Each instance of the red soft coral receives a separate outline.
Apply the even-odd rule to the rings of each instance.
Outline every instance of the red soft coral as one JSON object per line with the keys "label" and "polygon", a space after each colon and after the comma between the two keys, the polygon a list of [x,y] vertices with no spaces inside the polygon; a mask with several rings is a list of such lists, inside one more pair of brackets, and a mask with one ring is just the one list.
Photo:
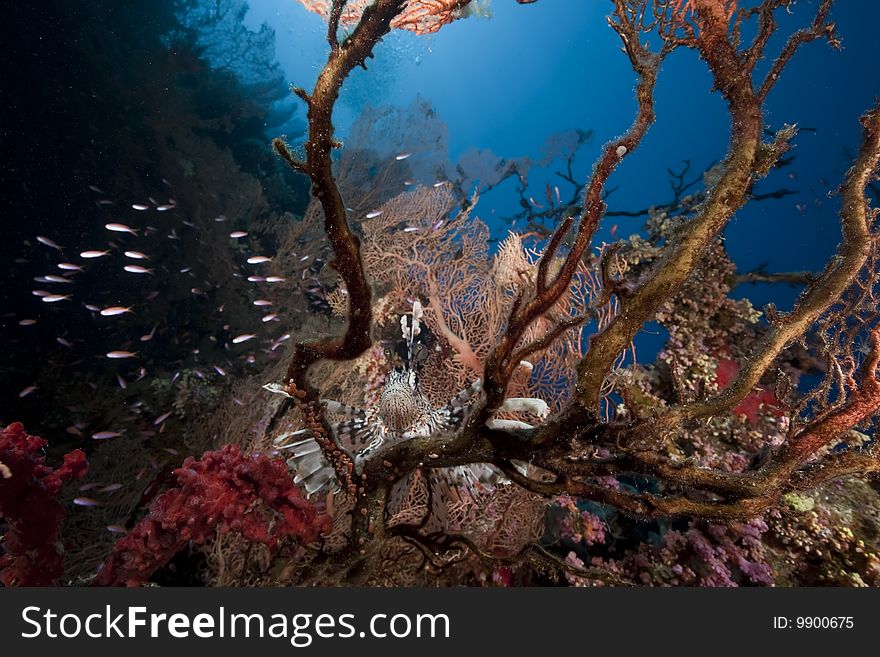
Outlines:
{"label": "red soft coral", "polygon": [[[736,414],[746,416],[752,425],[756,425],[759,420],[759,414],[760,410],[766,410],[778,416],[784,414],[781,408],[782,403],[771,390],[762,386],[758,386],[743,399],[732,411]],[[721,358],[718,362],[716,377],[717,384],[720,390],[724,390],[732,384],[739,371],[739,364],[734,360],[727,358]]]}
{"label": "red soft coral", "polygon": [[45,464],[45,456],[41,453],[48,441],[26,433],[21,423],[13,423],[0,432],[0,462],[5,466],[0,474],[0,516],[8,526],[2,545],[3,552],[0,556],[0,582],[5,586],[45,586],[53,584],[63,571],[63,562],[56,546],[59,528],[65,512],[57,498],[65,481],[82,477],[88,469],[85,453],[78,449],[65,455],[63,463],[56,471]]}
{"label": "red soft coral", "polygon": [[212,539],[216,533],[236,532],[251,540],[274,548],[282,537],[295,537],[302,545],[316,540],[321,533],[330,531],[330,518],[319,514],[296,487],[284,462],[264,455],[244,455],[238,446],[228,445],[216,451],[206,453],[198,461],[189,456],[175,472],[178,482],[177,487],[162,494],[153,502],[147,516],[126,536],[118,541],[97,576],[95,584],[103,586],[142,584],[190,541],[198,545]]}

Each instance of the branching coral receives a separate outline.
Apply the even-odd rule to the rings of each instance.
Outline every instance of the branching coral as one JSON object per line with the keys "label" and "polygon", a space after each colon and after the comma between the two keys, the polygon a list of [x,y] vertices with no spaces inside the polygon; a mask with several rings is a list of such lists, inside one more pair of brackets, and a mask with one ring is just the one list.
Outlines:
{"label": "branching coral", "polygon": [[63,483],[84,476],[88,468],[84,451],[75,450],[65,455],[62,465],[54,470],[45,464],[43,449],[48,443],[43,439],[26,433],[22,424],[14,422],[0,432],[0,526],[7,525],[0,544],[0,582],[5,586],[45,586],[53,584],[63,572],[62,557],[56,545],[60,524],[66,512],[58,500]]}

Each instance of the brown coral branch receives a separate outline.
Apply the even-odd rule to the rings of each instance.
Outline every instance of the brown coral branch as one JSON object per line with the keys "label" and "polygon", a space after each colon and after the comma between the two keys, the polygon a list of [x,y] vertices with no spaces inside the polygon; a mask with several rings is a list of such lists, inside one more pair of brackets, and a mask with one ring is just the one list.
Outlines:
{"label": "brown coral branch", "polygon": [[590,408],[596,408],[606,376],[621,353],[632,341],[641,326],[653,316],[660,304],[683,285],[697,265],[704,250],[715,238],[737,209],[743,205],[758,169],[764,169],[759,162],[759,154],[766,161],[772,161],[781,153],[782,145],[773,150],[765,145],[763,154],[761,138],[763,126],[761,105],[755,94],[748,76],[742,75],[738,56],[729,41],[721,34],[704,33],[716,23],[710,21],[693,43],[708,63],[717,87],[727,99],[732,125],[729,153],[722,165],[722,175],[710,193],[697,217],[685,225],[677,242],[670,245],[669,251],[655,266],[651,276],[626,299],[621,300],[621,310],[603,332],[593,338],[589,351],[578,367],[578,393],[581,403]]}
{"label": "brown coral branch", "polygon": [[[297,344],[287,372],[287,381],[299,390],[306,391],[311,400],[317,397],[307,378],[307,374],[312,365],[322,359],[343,360],[357,357],[371,345],[371,290],[364,271],[360,250],[360,242],[347,221],[345,206],[332,172],[331,150],[337,145],[333,137],[332,113],[342,82],[355,66],[364,64],[378,40],[390,31],[390,23],[403,9],[406,0],[378,0],[365,8],[355,31],[339,47],[333,47],[311,94],[301,94],[308,104],[309,134],[305,144],[306,162],[299,167],[280,140],[273,142],[276,150],[291,166],[308,174],[312,184],[312,194],[320,201],[324,214],[324,227],[334,253],[333,265],[342,277],[349,296],[348,326],[344,336]],[[341,13],[341,3],[334,3],[333,14]]]}
{"label": "brown coral branch", "polygon": [[866,263],[877,237],[871,234],[870,223],[871,214],[864,191],[880,163],[880,98],[875,106],[860,119],[864,129],[860,152],[853,166],[848,172],[840,191],[842,202],[840,214],[843,238],[837,254],[831,259],[813,284],[805,290],[792,311],[774,325],[758,342],[741,367],[734,382],[721,393],[712,399],[694,402],[672,409],[665,414],[663,424],[673,424],[684,420],[715,415],[733,408],[751,392],[786,344],[803,334],[821,315],[837,302],[841,295],[853,282]]}
{"label": "brown coral branch", "polygon": [[555,254],[572,222],[568,218],[558,227],[539,266],[536,294],[530,300],[515,304],[510,314],[507,332],[487,359],[484,376],[486,401],[483,411],[477,415],[476,422],[482,422],[501,404],[509,380],[519,361],[511,356],[530,325],[550,310],[566,292],[584,254],[588,248],[605,210],[604,193],[607,180],[625,156],[637,148],[655,118],[653,95],[660,64],[670,49],[664,48],[658,53],[651,52],[641,42],[640,21],[638,12],[633,12],[627,0],[616,0],[614,18],[609,18],[609,23],[621,38],[633,69],[637,75],[636,93],[638,108],[633,124],[623,136],[606,144],[585,190],[583,206],[574,240],[555,279],[551,282],[547,281],[549,262]]}
{"label": "brown coral branch", "polygon": [[[758,97],[763,101],[781,75],[782,71],[800,47],[805,44],[823,37],[827,39],[830,45],[835,48],[840,48],[840,43],[835,33],[835,24],[828,21],[828,15],[834,0],[822,0],[810,27],[798,31],[791,35],[777,58],[773,63],[762,83],[758,92]],[[767,39],[761,31],[754,44],[759,47],[749,54],[749,60],[753,66],[762,53]],[[773,21],[772,14],[778,3],[772,0],[766,4],[770,6],[762,14],[762,21]],[[771,23],[767,28],[771,29],[776,26]],[[768,20],[764,14],[771,15]]]}

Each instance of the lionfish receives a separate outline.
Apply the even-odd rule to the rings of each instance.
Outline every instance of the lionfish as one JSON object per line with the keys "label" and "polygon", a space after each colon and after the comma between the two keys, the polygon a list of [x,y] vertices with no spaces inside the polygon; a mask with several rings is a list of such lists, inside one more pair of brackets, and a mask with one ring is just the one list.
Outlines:
{"label": "lionfish", "polygon": [[[444,406],[434,409],[420,389],[413,351],[420,329],[423,308],[417,299],[413,304],[412,322],[407,322],[407,314],[401,317],[401,331],[407,345],[405,367],[389,372],[377,405],[365,410],[328,399],[321,400],[327,412],[342,417],[340,421],[330,424],[332,440],[353,459],[356,472],[361,472],[366,462],[385,448],[417,437],[431,437],[453,432],[462,426],[473,407],[472,401],[482,392],[482,381],[478,379],[457,394]],[[276,448],[287,452],[288,464],[295,473],[295,483],[302,484],[309,495],[325,490],[336,490],[338,486],[335,470],[325,457],[320,446],[312,436],[290,441],[308,433],[308,429],[281,434],[274,440]],[[494,467],[482,464],[440,469],[450,484],[474,489],[497,482],[501,475]],[[511,398],[508,410],[527,410],[539,415],[546,415],[547,406],[542,400]],[[527,427],[525,423],[497,420],[496,425]],[[268,384],[263,387],[272,392],[285,394],[279,384]]]}

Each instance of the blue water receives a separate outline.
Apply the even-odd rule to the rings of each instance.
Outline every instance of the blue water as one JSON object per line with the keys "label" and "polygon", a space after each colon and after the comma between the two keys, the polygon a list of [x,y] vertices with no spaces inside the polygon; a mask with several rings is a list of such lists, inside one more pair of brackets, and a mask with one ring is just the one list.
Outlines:
{"label": "blue water", "polygon": [[[595,130],[592,152],[583,153],[582,174],[588,173],[591,159],[603,142],[628,128],[635,106],[632,72],[615,33],[603,21],[611,3],[545,1],[523,6],[510,1],[495,0],[492,19],[462,19],[427,37],[396,30],[378,46],[368,71],[357,70],[344,87],[336,124],[343,137],[367,88],[373,102],[406,105],[418,94],[430,100],[450,129],[450,154],[453,160],[470,147],[487,148],[502,156],[537,154],[548,134],[574,127]],[[808,44],[797,54],[768,99],[766,119],[771,129],[791,122],[817,131],[801,133],[796,141],[794,166],[770,176],[763,188],[797,188],[798,195],[751,205],[741,212],[728,231],[728,246],[739,264],[747,269],[767,261],[781,269],[814,269],[821,266],[838,239],[835,200],[825,193],[839,182],[848,162],[844,149],[855,149],[859,135],[858,116],[868,107],[880,87],[880,30],[880,3],[840,2],[833,12],[843,44],[843,50],[833,52],[824,41]],[[626,159],[608,185],[620,187],[611,204],[615,209],[634,209],[669,199],[667,167],[676,168],[689,159],[695,172],[724,156],[729,122],[720,94],[710,94],[711,81],[706,67],[693,52],[681,49],[666,60],[657,89],[657,122],[636,154]],[[247,21],[253,28],[264,21],[276,30],[276,55],[290,83],[310,87],[327,53],[323,20],[290,0],[251,0]],[[799,2],[788,16],[781,14],[780,34],[811,19],[817,2]],[[779,37],[768,46],[768,53],[779,52]],[[619,230],[639,228],[635,218]],[[808,205],[803,214],[795,206]]]}
{"label": "blue water", "polygon": [[[576,174],[585,180],[602,143],[626,130],[635,111],[634,76],[616,34],[604,22],[611,2],[546,0],[525,6],[508,0],[492,2],[493,18],[460,20],[427,37],[396,30],[379,44],[367,71],[357,70],[345,84],[335,118],[342,137],[364,103],[406,105],[418,95],[429,100],[449,127],[451,160],[470,148],[486,148],[501,156],[537,155],[548,134],[571,128],[593,129],[595,139],[578,155]],[[756,188],[759,193],[785,188],[797,192],[783,198],[750,203],[738,213],[726,231],[727,248],[742,272],[762,266],[769,271],[820,270],[839,242],[837,199],[828,194],[839,183],[859,138],[858,118],[880,88],[880,30],[880,3],[846,1],[838,3],[833,13],[844,48],[835,52],[822,40],[801,48],[767,100],[766,119],[769,130],[795,123],[804,128],[794,142],[794,164],[774,172]],[[693,51],[680,49],[665,61],[656,92],[657,121],[636,153],[627,158],[608,183],[617,189],[608,201],[612,210],[634,210],[671,200],[669,169],[680,170],[687,159],[694,175],[725,156],[729,123],[723,99],[711,90],[709,70]],[[246,21],[253,30],[264,22],[276,30],[276,56],[290,83],[310,88],[326,56],[324,21],[292,0],[252,0]],[[511,182],[482,199],[477,213],[501,236],[507,227],[494,218],[517,209]],[[784,308],[795,302],[799,289],[785,285],[749,285],[735,290],[737,296],[748,296],[758,308],[771,301]],[[780,35],[786,35],[811,21],[817,1],[797,2],[789,15],[779,11]],[[642,218],[607,218],[596,239],[611,241],[610,231],[616,225],[618,237],[640,230]],[[540,194],[546,181],[553,181],[552,169],[530,174],[532,188]],[[781,36],[771,40],[766,53],[774,58],[782,46]]]}

